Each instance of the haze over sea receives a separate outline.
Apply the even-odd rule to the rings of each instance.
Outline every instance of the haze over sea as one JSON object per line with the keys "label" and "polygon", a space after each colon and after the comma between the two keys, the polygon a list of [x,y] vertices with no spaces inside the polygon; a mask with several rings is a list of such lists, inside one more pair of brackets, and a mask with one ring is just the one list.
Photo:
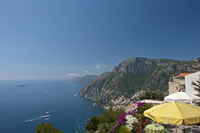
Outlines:
{"label": "haze over sea", "polygon": [[[66,133],[71,133],[75,132],[75,128],[77,129],[79,125],[84,126],[87,121],[91,116],[99,114],[103,109],[99,107],[94,107],[92,102],[79,96],[79,91],[82,86],[75,83],[69,80],[34,80],[24,81],[18,80],[14,81],[10,80],[11,81],[0,81],[0,127],[2,133],[34,133],[36,125],[41,123],[42,121],[47,122],[53,121],[56,128],[62,130]],[[17,87],[15,86],[23,84],[26,86],[19,86]],[[30,120],[29,122],[25,122],[25,120]],[[49,116],[45,119],[47,115]]]}

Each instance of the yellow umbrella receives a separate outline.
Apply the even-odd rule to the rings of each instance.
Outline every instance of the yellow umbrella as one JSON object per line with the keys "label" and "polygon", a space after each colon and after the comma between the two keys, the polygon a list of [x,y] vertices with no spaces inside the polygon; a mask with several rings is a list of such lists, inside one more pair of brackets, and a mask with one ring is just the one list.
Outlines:
{"label": "yellow umbrella", "polygon": [[144,116],[145,116],[151,119],[156,122],[168,124],[183,125],[190,125],[198,123],[200,123],[200,107],[189,104],[182,103],[176,102],[170,102],[168,103],[164,103],[153,107],[149,109],[144,112]]}

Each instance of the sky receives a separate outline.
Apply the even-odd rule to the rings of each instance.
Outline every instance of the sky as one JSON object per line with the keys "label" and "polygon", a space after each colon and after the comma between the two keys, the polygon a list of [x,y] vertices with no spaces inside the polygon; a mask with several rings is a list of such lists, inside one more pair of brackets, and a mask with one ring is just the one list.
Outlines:
{"label": "sky", "polygon": [[62,79],[91,74],[100,74],[106,71],[111,71],[113,67],[125,59],[132,57],[163,58],[167,58],[181,60],[189,60],[200,57],[200,6],[200,0],[194,0],[191,1],[187,0],[33,0],[0,0],[0,80],[17,80]]}

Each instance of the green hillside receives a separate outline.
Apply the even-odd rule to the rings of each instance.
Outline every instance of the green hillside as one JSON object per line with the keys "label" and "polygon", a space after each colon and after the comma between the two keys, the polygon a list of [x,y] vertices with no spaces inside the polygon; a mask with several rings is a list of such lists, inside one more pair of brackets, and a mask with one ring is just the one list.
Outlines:
{"label": "green hillside", "polygon": [[186,61],[182,61],[167,59],[151,59],[138,57],[136,58],[130,58],[124,61],[114,68],[112,72],[102,74],[98,79],[87,85],[80,90],[80,95],[93,100],[102,105],[110,104],[112,99],[116,99],[121,96],[123,96],[126,98],[130,98],[135,95],[135,93],[143,91],[159,91],[168,92],[168,81],[173,75],[177,75],[182,72],[195,72],[200,70],[200,57],[194,60]]}

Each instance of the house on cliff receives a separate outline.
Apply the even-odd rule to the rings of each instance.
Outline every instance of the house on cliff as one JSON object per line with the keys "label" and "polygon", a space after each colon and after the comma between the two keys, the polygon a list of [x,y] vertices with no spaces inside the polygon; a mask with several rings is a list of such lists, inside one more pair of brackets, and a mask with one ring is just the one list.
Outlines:
{"label": "house on cliff", "polygon": [[193,73],[181,73],[177,76],[171,77],[169,81],[169,94],[170,94],[182,91],[185,92],[185,76],[192,74]]}

